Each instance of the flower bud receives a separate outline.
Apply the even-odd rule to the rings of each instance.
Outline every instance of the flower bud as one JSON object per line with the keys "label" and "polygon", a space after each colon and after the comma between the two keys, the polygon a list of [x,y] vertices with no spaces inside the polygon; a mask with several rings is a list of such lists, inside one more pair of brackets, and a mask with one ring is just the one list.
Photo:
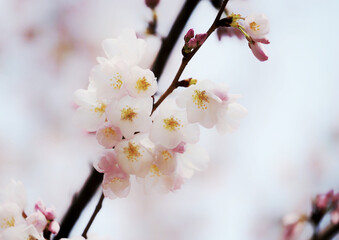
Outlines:
{"label": "flower bud", "polygon": [[187,43],[186,46],[191,49],[197,47],[198,46],[198,42],[196,38],[194,38],[190,39]]}
{"label": "flower bud", "polygon": [[207,33],[202,33],[204,34],[197,34],[195,38],[197,40],[197,44],[200,45],[202,45],[206,39],[207,37]]}
{"label": "flower bud", "polygon": [[56,234],[58,233],[60,229],[60,225],[55,221],[53,221],[49,224],[48,229],[52,234]]}
{"label": "flower bud", "polygon": [[192,38],[194,37],[194,30],[193,29],[189,29],[185,36],[184,37],[185,42],[187,42]]}

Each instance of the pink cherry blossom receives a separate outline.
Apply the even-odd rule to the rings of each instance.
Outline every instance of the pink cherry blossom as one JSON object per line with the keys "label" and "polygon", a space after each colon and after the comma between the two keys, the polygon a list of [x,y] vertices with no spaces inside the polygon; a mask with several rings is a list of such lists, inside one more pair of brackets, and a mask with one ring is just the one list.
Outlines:
{"label": "pink cherry blossom", "polygon": [[115,150],[105,150],[99,160],[94,165],[95,169],[99,172],[104,173],[104,179],[102,185],[104,196],[114,200],[117,196],[121,198],[127,196],[130,190],[130,186],[129,175],[124,171],[122,169],[118,164],[116,155]]}
{"label": "pink cherry blossom", "polygon": [[38,211],[31,214],[26,218],[26,222],[30,225],[34,225],[38,232],[42,233],[47,225],[47,220],[45,216],[39,211]]}
{"label": "pink cherry blossom", "polygon": [[106,123],[98,129],[96,135],[96,137],[99,143],[100,144],[106,148],[113,148],[117,143],[121,141],[122,137],[122,135],[120,129],[117,127],[116,127],[109,123]]}

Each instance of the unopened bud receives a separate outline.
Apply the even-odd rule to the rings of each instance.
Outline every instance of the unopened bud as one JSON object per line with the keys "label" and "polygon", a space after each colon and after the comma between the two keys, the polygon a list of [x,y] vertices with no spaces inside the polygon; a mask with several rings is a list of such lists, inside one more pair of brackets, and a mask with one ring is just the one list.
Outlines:
{"label": "unopened bud", "polygon": [[52,234],[56,234],[58,233],[60,229],[60,225],[55,221],[53,221],[49,224],[48,229]]}
{"label": "unopened bud", "polygon": [[184,37],[185,42],[187,42],[192,38],[194,37],[194,30],[193,29],[189,29],[185,36]]}
{"label": "unopened bud", "polygon": [[200,45],[202,45],[206,39],[207,37],[207,33],[202,33],[204,34],[197,34],[195,37],[196,41],[197,39],[197,44]]}
{"label": "unopened bud", "polygon": [[198,45],[198,43],[197,39],[193,38],[192,38],[187,42],[186,46],[191,49],[194,48],[196,48]]}

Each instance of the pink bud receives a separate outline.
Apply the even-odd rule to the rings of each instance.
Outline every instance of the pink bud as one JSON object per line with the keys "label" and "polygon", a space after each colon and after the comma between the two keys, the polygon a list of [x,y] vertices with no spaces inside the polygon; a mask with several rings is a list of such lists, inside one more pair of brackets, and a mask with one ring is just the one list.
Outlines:
{"label": "pink bud", "polygon": [[45,215],[48,220],[53,220],[57,217],[56,216],[54,208],[47,208],[44,215]]}
{"label": "pink bud", "polygon": [[253,53],[256,58],[261,61],[265,61],[268,60],[268,57],[264,48],[263,48],[261,43],[255,42],[252,44],[253,43],[249,43],[249,46]]}
{"label": "pink bud", "polygon": [[38,211],[39,211],[44,214],[46,209],[45,205],[44,204],[41,200],[38,200],[35,205],[35,210]]}
{"label": "pink bud", "polygon": [[60,225],[55,221],[53,221],[49,224],[48,229],[52,234],[56,234],[58,233],[60,229]]}
{"label": "pink bud", "polygon": [[198,44],[197,39],[193,38],[192,38],[187,42],[186,46],[189,48],[194,48],[198,46]]}
{"label": "pink bud", "polygon": [[333,190],[329,191],[328,193],[324,194],[320,194],[316,196],[315,203],[316,207],[320,209],[326,209],[328,205],[332,200],[332,198],[334,194]]}
{"label": "pink bud", "polygon": [[148,7],[152,9],[153,9],[159,4],[160,0],[145,0],[145,3],[147,6]]}
{"label": "pink bud", "polygon": [[189,29],[185,36],[184,37],[185,42],[187,42],[192,38],[194,37],[194,30],[193,29]]}
{"label": "pink bud", "polygon": [[199,45],[202,45],[206,39],[207,37],[207,33],[202,33],[204,34],[197,34],[195,37],[197,41],[198,46]]}

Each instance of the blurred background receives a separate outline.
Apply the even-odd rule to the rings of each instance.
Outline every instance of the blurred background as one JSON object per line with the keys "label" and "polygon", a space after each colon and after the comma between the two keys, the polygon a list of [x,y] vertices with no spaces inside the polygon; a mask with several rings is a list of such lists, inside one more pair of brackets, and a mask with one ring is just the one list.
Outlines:
{"label": "blurred background", "polygon": [[[171,240],[192,239],[196,240],[249,239],[267,240],[282,239],[281,218],[289,213],[306,213],[310,211],[311,198],[330,189],[339,190],[339,106],[338,102],[339,78],[338,58],[339,50],[336,17],[339,2],[335,0],[318,1],[312,0],[233,0],[227,5],[230,11],[246,16],[251,13],[265,13],[270,20],[271,30],[269,37],[271,44],[266,47],[269,57],[267,62],[259,62],[252,54],[245,41],[224,36],[220,42],[216,34],[212,35],[191,62],[183,74],[183,78],[207,79],[228,84],[231,92],[242,94],[240,102],[249,112],[236,133],[221,136],[214,130],[201,129],[201,144],[206,147],[211,157],[209,168],[205,171],[198,173],[177,192],[164,195],[145,195],[134,183],[128,199],[106,200],[90,231],[118,240]],[[22,181],[27,189],[30,211],[37,199],[41,199],[48,205],[55,205],[60,221],[70,202],[73,194],[80,188],[90,172],[91,166],[101,148],[93,135],[89,135],[72,122],[74,112],[73,93],[76,89],[87,87],[89,71],[96,63],[96,56],[104,56],[100,42],[106,38],[114,38],[125,28],[135,28],[142,36],[152,15],[142,0],[119,1],[115,0],[0,0],[0,188],[6,186],[12,178]],[[197,33],[206,31],[214,19],[217,11],[207,0],[202,0],[192,15],[183,32],[193,27]],[[157,8],[159,34],[165,37],[185,0],[162,0]],[[160,92],[164,90],[172,79],[180,63],[183,33],[170,58],[160,82]],[[82,216],[71,235],[81,234],[99,198],[99,191]],[[154,37],[148,37],[149,47],[144,66],[150,66],[160,45],[160,40]]]}

